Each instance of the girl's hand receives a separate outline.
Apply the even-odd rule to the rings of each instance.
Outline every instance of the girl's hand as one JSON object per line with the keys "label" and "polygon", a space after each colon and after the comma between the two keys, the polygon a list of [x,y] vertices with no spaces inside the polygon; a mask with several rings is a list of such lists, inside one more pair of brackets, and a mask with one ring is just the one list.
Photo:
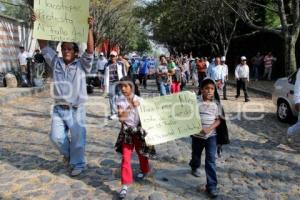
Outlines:
{"label": "girl's hand", "polygon": [[119,116],[119,121],[122,122],[123,122],[127,119],[128,115],[128,112],[126,111],[121,111],[120,113],[119,111],[118,118]]}
{"label": "girl's hand", "polygon": [[138,107],[140,104],[140,102],[138,101],[133,101],[133,105],[134,107]]}
{"label": "girl's hand", "polygon": [[206,135],[210,133],[211,131],[211,129],[209,128],[203,128],[200,133],[204,135]]}

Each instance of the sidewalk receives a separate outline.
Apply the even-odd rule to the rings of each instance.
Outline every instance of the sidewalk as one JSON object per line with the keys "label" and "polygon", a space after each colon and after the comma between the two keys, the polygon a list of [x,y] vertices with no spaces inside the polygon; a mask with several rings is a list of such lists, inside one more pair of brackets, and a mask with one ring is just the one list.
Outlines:
{"label": "sidewalk", "polygon": [[50,85],[46,83],[44,86],[40,87],[20,87],[14,88],[0,87],[0,105],[2,105],[11,100],[19,97],[28,96],[32,96],[40,92],[41,92],[50,87]]}
{"label": "sidewalk", "polygon": [[[248,90],[253,92],[256,93],[263,95],[270,99],[272,98],[272,93],[274,89],[274,85],[275,81],[273,79],[272,81],[260,80],[256,81],[250,80],[249,84],[248,85]],[[232,79],[231,79],[227,82],[229,85],[236,86],[236,81]]]}

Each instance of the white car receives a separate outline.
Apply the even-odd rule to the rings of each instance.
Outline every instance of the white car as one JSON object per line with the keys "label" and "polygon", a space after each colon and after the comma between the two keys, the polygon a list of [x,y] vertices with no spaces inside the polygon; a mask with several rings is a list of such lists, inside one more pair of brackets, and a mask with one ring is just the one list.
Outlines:
{"label": "white car", "polygon": [[295,105],[293,97],[294,97],[294,87],[296,80],[296,76],[297,72],[295,72],[288,77],[281,78],[276,81],[274,85],[274,91],[272,95],[272,99],[273,103],[277,106],[277,117],[280,121],[285,122],[292,122],[293,119],[299,115],[295,109]]}

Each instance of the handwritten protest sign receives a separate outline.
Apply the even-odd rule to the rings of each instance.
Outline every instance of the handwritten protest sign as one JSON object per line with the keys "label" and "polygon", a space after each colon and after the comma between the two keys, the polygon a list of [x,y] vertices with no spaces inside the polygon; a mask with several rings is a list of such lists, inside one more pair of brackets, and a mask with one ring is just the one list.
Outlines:
{"label": "handwritten protest sign", "polygon": [[34,0],[34,10],[37,17],[34,26],[33,37],[39,39],[58,41],[75,42],[87,42],[88,26],[87,20],[89,15],[89,1],[60,0]]}
{"label": "handwritten protest sign", "polygon": [[195,134],[200,132],[202,125],[201,127],[200,117],[198,109],[196,95],[190,92],[182,92],[177,94],[152,98],[143,100],[140,105],[138,109],[142,126],[149,134],[145,137],[147,145],[154,145],[162,143]]}

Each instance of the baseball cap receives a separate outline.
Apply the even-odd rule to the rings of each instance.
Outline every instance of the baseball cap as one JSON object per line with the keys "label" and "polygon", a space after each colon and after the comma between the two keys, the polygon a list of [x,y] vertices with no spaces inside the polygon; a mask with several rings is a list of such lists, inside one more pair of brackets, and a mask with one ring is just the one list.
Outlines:
{"label": "baseball cap", "polygon": [[244,56],[241,56],[241,60],[246,60],[248,59]]}
{"label": "baseball cap", "polygon": [[226,57],[224,56],[222,56],[221,59],[221,61],[226,61]]}
{"label": "baseball cap", "polygon": [[118,55],[116,51],[112,51],[111,50],[110,55],[117,56]]}

